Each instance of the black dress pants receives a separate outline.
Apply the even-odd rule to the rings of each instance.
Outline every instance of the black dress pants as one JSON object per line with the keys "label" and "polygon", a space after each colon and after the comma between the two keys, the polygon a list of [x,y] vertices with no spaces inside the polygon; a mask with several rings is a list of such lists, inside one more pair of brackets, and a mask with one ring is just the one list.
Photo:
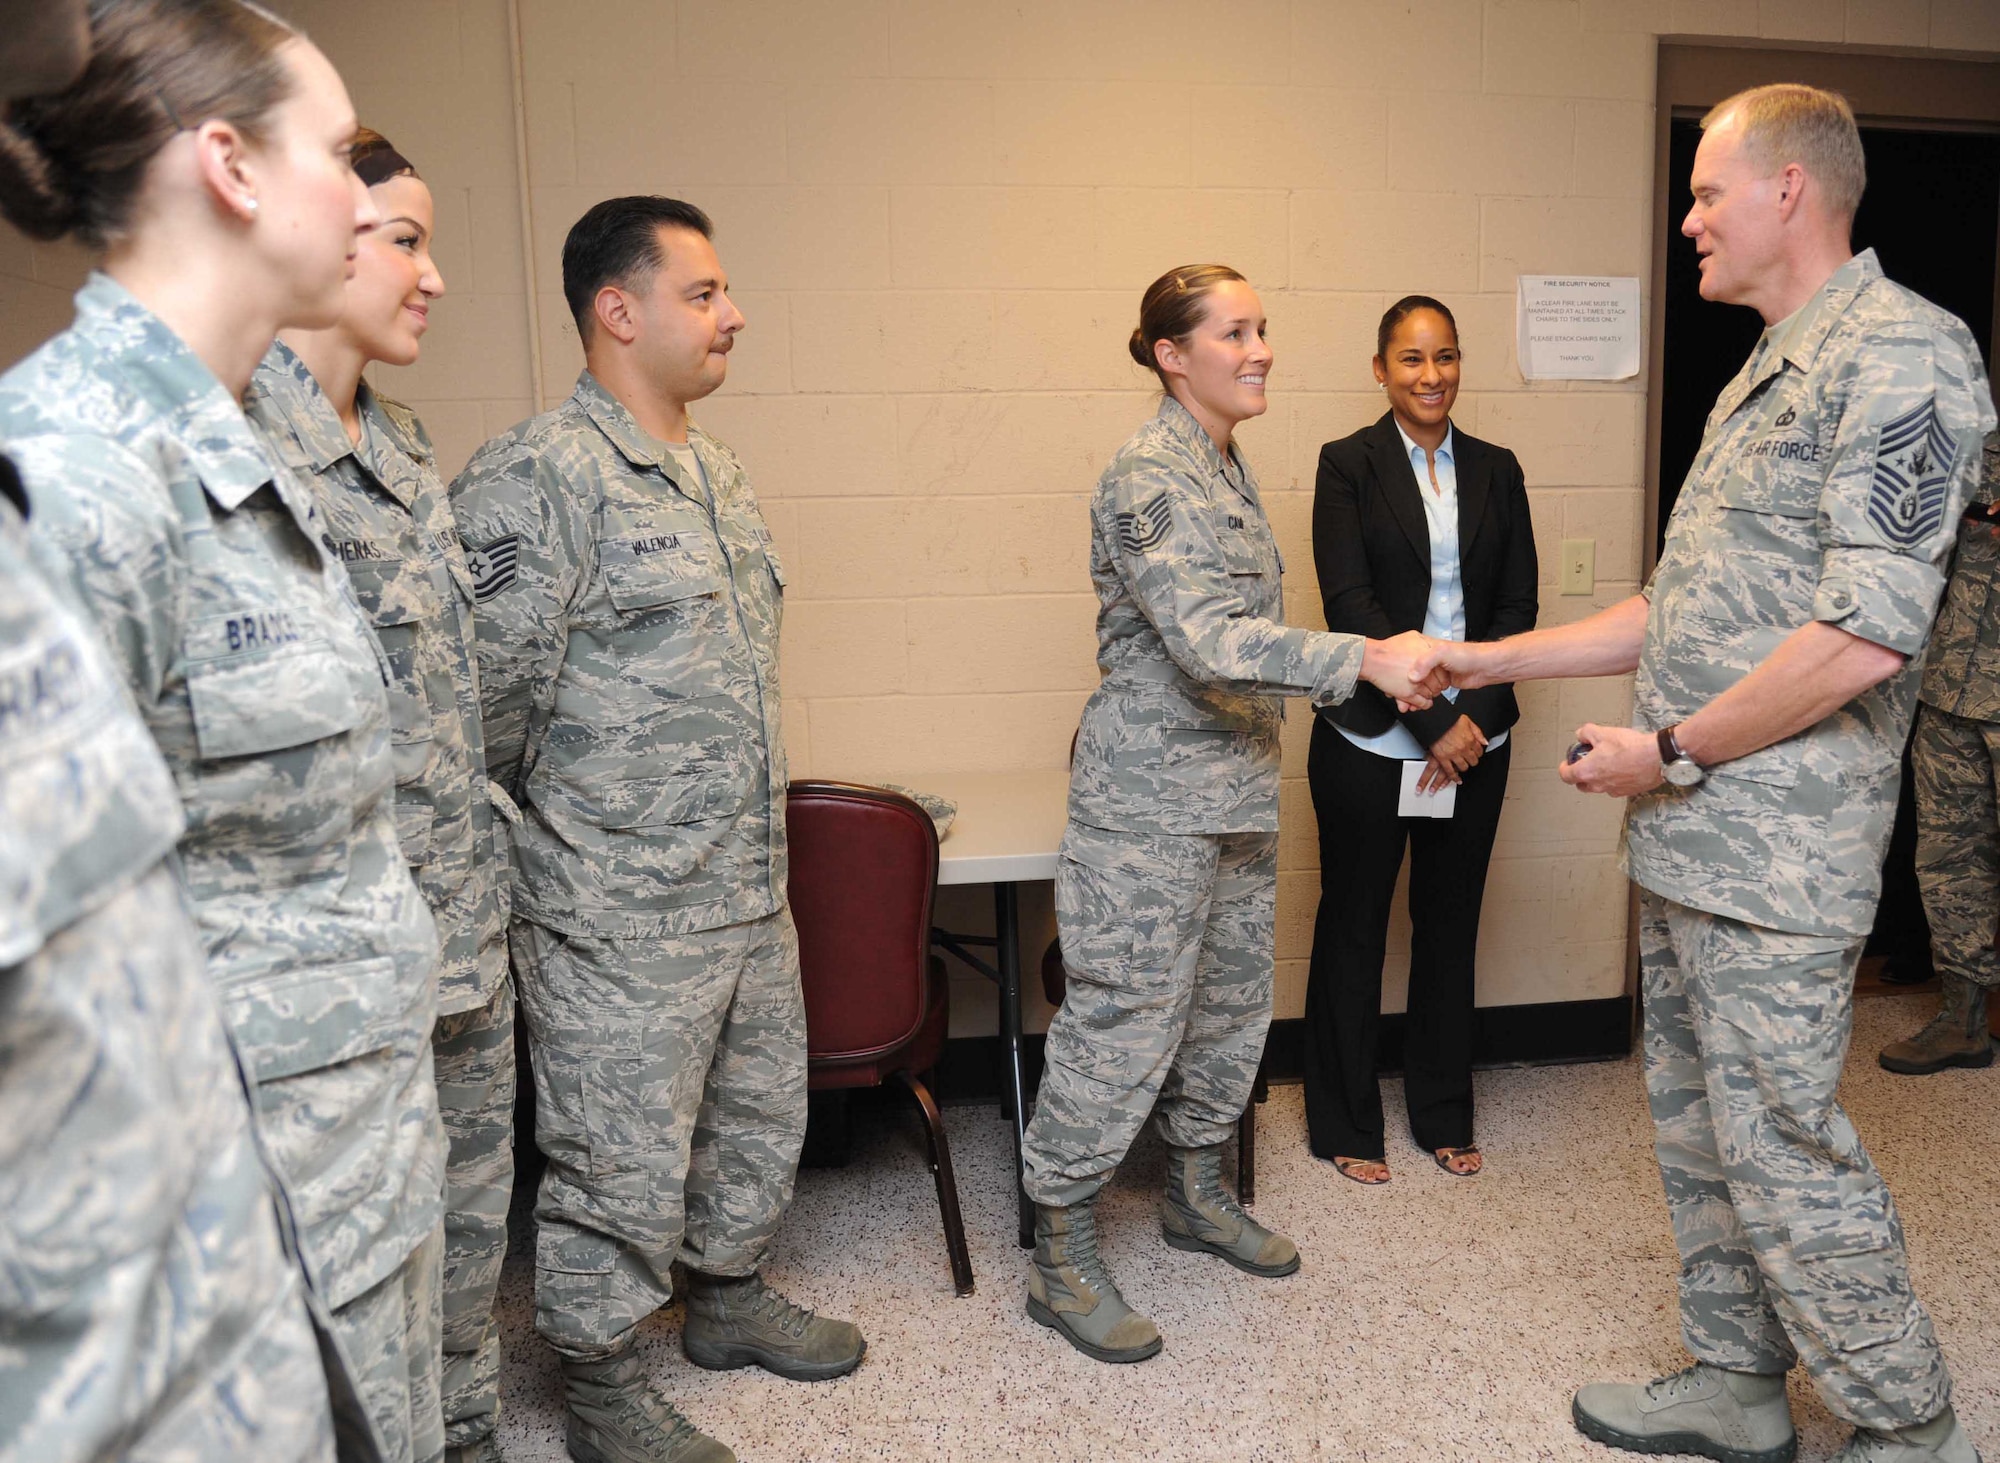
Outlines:
{"label": "black dress pants", "polygon": [[1404,1068],[1411,1137],[1425,1151],[1473,1142],[1472,1037],[1475,947],[1488,863],[1502,807],[1512,742],[1489,752],[1463,776],[1451,819],[1397,817],[1402,761],[1355,747],[1333,726],[1319,718],[1312,729],[1308,774],[1319,827],[1322,889],[1310,966],[1305,1016],[1305,1099],[1311,1150],[1320,1157],[1384,1158],[1384,1118],[1375,1068],[1382,974],[1391,906],[1407,838],[1412,859],[1409,902],[1412,937]]}

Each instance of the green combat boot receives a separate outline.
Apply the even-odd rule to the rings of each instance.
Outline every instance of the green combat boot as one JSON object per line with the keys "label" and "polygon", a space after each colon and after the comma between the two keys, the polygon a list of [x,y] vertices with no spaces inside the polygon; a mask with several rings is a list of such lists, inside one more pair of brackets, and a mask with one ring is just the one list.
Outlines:
{"label": "green combat boot", "polygon": [[697,1365],[712,1370],[729,1370],[753,1364],[788,1380],[813,1381],[836,1378],[854,1370],[862,1361],[867,1343],[851,1323],[819,1317],[766,1285],[756,1273],[743,1277],[718,1277],[691,1271],[682,1340],[686,1356]]}
{"label": "green combat boot", "polygon": [[1294,1242],[1257,1224],[1221,1183],[1222,1147],[1185,1148],[1169,1145],[1167,1184],[1159,1209],[1164,1239],[1174,1249],[1215,1254],[1237,1268],[1253,1275],[1272,1277],[1288,1275],[1299,1269],[1300,1257]]}
{"label": "green combat boot", "polygon": [[610,1358],[590,1361],[563,1358],[561,1365],[568,1414],[566,1440],[569,1455],[578,1463],[737,1463],[733,1450],[697,1430],[660,1392],[645,1372],[635,1349]]}
{"label": "green combat boot", "polygon": [[1940,972],[1943,1000],[1937,1016],[1913,1037],[1886,1046],[1877,1057],[1880,1065],[1890,1072],[1906,1075],[1929,1075],[1954,1067],[1981,1068],[1992,1065],[1994,1056],[1987,1028],[1985,988],[1963,977]]}
{"label": "green combat boot", "polygon": [[1792,1463],[1797,1451],[1797,1438],[1786,1397],[1784,1376],[1730,1371],[1699,1363],[1681,1372],[1646,1384],[1592,1384],[1581,1389],[1573,1399],[1572,1414],[1576,1427],[1588,1437],[1612,1447],[1649,1454],[1676,1453],[1703,1456],[1724,1463]]}
{"label": "green combat boot", "polygon": [[1093,1199],[1071,1206],[1036,1206],[1036,1245],[1031,1268],[1026,1309],[1031,1319],[1056,1330],[1087,1356],[1109,1363],[1140,1362],[1161,1351],[1163,1340],[1152,1321],[1127,1306],[1098,1254]]}
{"label": "green combat boot", "polygon": [[1924,1424],[1891,1432],[1859,1428],[1831,1463],[1980,1463],[1980,1455],[1960,1427],[1949,1405],[1941,1415]]}

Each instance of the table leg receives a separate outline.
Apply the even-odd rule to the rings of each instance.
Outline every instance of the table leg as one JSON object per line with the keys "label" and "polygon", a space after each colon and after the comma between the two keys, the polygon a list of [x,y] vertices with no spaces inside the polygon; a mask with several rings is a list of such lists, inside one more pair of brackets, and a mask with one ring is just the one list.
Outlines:
{"label": "table leg", "polygon": [[995,882],[995,919],[999,981],[999,1016],[1003,1064],[1002,1082],[1004,1111],[1012,1127],[1019,1220],[1018,1242],[1024,1249],[1033,1247],[1033,1208],[1022,1186],[1021,1154],[1026,1125],[1023,1058],[1021,975],[1017,886],[1009,882]]}

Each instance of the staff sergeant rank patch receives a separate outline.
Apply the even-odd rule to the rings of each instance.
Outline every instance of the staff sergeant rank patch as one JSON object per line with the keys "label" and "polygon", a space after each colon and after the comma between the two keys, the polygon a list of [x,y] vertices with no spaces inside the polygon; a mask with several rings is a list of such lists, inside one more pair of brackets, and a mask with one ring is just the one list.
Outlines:
{"label": "staff sergeant rank patch", "polygon": [[509,534],[479,548],[469,550],[466,559],[467,566],[473,578],[473,595],[475,603],[485,603],[513,584],[517,576],[519,545],[519,534]]}
{"label": "staff sergeant rank patch", "polygon": [[1883,426],[1878,437],[1873,477],[1867,507],[1867,516],[1888,543],[1906,550],[1933,535],[1943,523],[1956,444],[1938,418],[1934,398],[1930,398]]}
{"label": "staff sergeant rank patch", "polygon": [[1129,553],[1145,553],[1164,539],[1172,523],[1167,492],[1162,492],[1134,512],[1121,512],[1116,515],[1116,525],[1121,547]]}

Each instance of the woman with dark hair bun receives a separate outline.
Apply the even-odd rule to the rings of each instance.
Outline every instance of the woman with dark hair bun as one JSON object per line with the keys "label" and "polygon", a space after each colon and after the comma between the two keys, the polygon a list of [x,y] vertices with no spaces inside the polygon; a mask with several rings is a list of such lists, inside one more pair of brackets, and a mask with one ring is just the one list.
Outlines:
{"label": "woman with dark hair bun", "polygon": [[1280,725],[1285,695],[1339,703],[1364,679],[1410,705],[1426,705],[1441,686],[1430,644],[1416,633],[1378,640],[1284,626],[1281,562],[1254,475],[1232,439],[1236,426],[1264,412],[1272,356],[1259,297],[1237,271],[1205,264],[1172,270],[1147,289],[1128,349],[1164,388],[1158,413],[1115,454],[1092,498],[1091,576],[1097,592],[1100,684],[1085,707],[1074,756],[1055,897],[1068,992],[1047,1034],[1045,1074],[1023,1148],[1024,1182],[1038,1214],[1027,1313],[1097,1360],[1132,1363],[1158,1353],[1163,1342],[1152,1322],[1126,1305],[1099,1252],[1093,1205],[1150,1112],[1167,1144],[1169,1172],[1159,1218],[1169,1246],[1210,1254],[1255,1276],[1286,1276],[1300,1265],[1293,1242],[1256,1224],[1222,1183],[1221,1151],[1250,1096],[1270,1019],[1273,988]]}
{"label": "woman with dark hair bun", "polygon": [[320,52],[269,13],[237,0],[97,0],[91,7],[92,61],[68,88],[12,104],[0,125],[0,211],[41,238],[73,234],[103,249],[102,267],[77,294],[75,324],[0,379],[0,435],[19,464],[32,506],[31,543],[94,620],[174,777],[187,818],[178,861],[212,982],[253,1085],[257,1126],[287,1186],[306,1262],[391,1460],[435,1460],[444,1451],[438,1399],[442,1144],[431,1058],[437,946],[432,918],[397,849],[387,665],[310,497],[245,419],[239,400],[279,328],[329,326],[340,317],[358,231],[376,223],[374,205],[349,164],[356,119],[338,75]]}
{"label": "woman with dark hair bun", "polygon": [[[1390,908],[1406,841],[1410,847],[1411,959],[1404,1064],[1409,1127],[1414,1139],[1449,1175],[1470,1177],[1484,1162],[1474,1139],[1471,1055],[1475,947],[1484,883],[1508,777],[1508,730],[1520,716],[1511,687],[1447,692],[1431,707],[1400,710],[1370,690],[1322,714],[1313,725],[1308,771],[1320,832],[1322,887],[1307,992],[1305,1080],[1310,1146],[1345,1176],[1364,1185],[1388,1182],[1383,1114],[1375,1068],[1377,1023]],[[1373,636],[1409,629],[1452,641],[1496,639],[1533,628],[1538,614],[1537,558],[1522,471],[1512,452],[1455,430],[1450,415],[1458,391],[1461,355],[1454,319],[1445,305],[1424,295],[1395,303],[1381,319],[1372,366],[1389,408],[1376,423],[1321,450],[1312,525],[1316,565],[1329,628]],[[1450,817],[1404,817],[1399,812],[1403,783],[1413,775],[1419,797],[1453,788]]]}
{"label": "woman with dark hair bun", "polygon": [[360,238],[342,315],[330,327],[284,330],[253,378],[246,409],[302,480],[315,487],[322,537],[341,559],[392,668],[391,738],[396,750],[396,818],[400,847],[437,922],[440,945],[438,1020],[432,1044],[447,1140],[442,1398],[448,1463],[482,1463],[500,1458],[492,1435],[498,1412],[499,1337],[491,1309],[506,1246],[505,1220],[513,1176],[514,1008],[506,955],[508,851],[496,817],[518,816],[506,795],[488,783],[473,648],[473,585],[428,435],[414,411],[374,390],[362,374],[373,363],[407,367],[418,359],[431,308],[446,286],[431,253],[436,217],[430,190],[408,159],[379,134],[363,127],[355,133],[354,166],[381,216]]}

